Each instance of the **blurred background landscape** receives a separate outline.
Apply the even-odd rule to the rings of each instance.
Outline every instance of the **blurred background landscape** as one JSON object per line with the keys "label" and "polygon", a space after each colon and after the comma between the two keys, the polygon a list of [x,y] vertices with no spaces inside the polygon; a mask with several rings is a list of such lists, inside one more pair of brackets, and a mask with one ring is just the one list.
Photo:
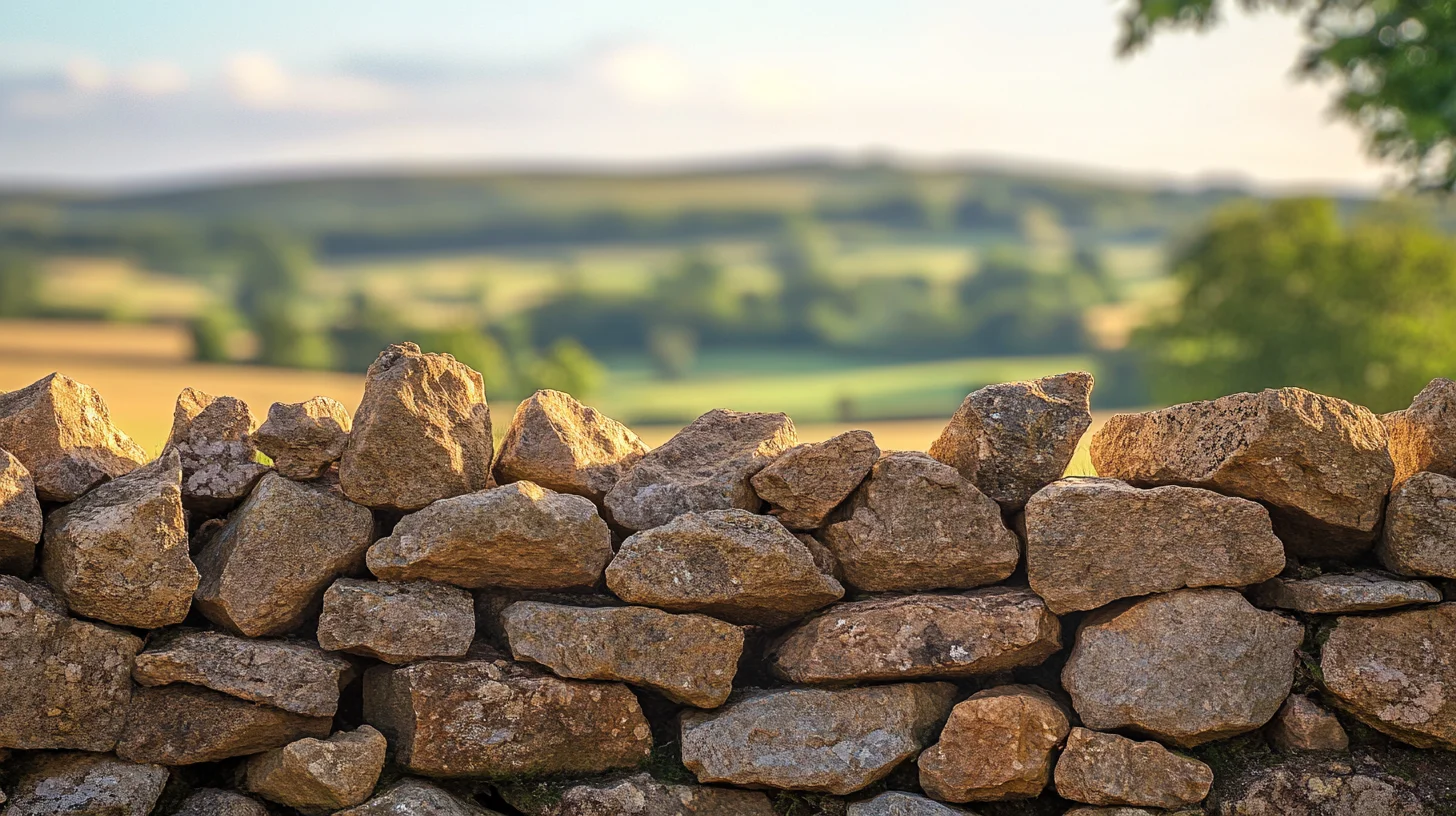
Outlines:
{"label": "blurred background landscape", "polygon": [[[1302,36],[1294,18],[1243,15],[1209,38],[1169,37],[1143,56],[1116,57],[1123,8],[1095,0],[1064,0],[1043,9],[916,3],[897,14],[921,25],[876,27],[894,11],[887,3],[842,10],[812,3],[785,13],[797,34],[769,37],[728,11],[698,10],[695,26],[664,18],[652,3],[627,4],[605,20],[569,3],[548,3],[555,16],[441,2],[407,16],[382,5],[314,3],[258,6],[249,16],[151,2],[125,22],[100,3],[81,16],[25,1],[0,8],[0,389],[15,389],[55,369],[100,388],[120,425],[154,451],[165,439],[173,399],[184,384],[244,398],[260,416],[270,403],[326,394],[354,405],[366,366],[387,343],[409,339],[484,371],[491,400],[505,409],[537,388],[564,389],[658,441],[708,408],[786,411],[815,439],[852,425],[876,431],[883,447],[924,448],[967,392],[989,383],[1082,369],[1096,374],[1095,409],[1139,408],[1269,386],[1302,385],[1386,410],[1403,407],[1428,378],[1456,371],[1456,209],[1363,153],[1358,130],[1324,114],[1330,88],[1289,76]],[[720,61],[748,54],[747,66],[781,71],[756,90],[760,107],[735,108],[729,85],[699,79]],[[868,59],[876,82],[833,76]],[[462,77],[441,67],[450,56],[478,68]],[[808,26],[841,14],[843,31]]]}

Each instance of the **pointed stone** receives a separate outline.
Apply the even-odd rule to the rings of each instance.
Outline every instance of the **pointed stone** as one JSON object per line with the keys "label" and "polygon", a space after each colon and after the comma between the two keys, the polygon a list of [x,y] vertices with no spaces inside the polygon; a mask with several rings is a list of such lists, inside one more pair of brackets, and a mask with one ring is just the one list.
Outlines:
{"label": "pointed stone", "polygon": [[299,403],[275,403],[270,407],[267,419],[253,435],[253,441],[261,451],[272,459],[274,469],[286,477],[295,480],[311,480],[324,475],[343,454],[352,425],[351,416],[342,404],[328,397],[319,396]]}
{"label": "pointed stone", "polygon": [[648,452],[648,446],[627,427],[559,391],[539,390],[518,405],[500,449],[496,466],[497,480],[503,484],[520,481],[529,481],[551,490],[585,497],[600,506],[609,490]]}
{"label": "pointed stone", "polygon": [[269,800],[303,812],[325,814],[364,803],[373,791],[384,765],[387,745],[384,736],[370,726],[364,725],[352,732],[338,732],[325,740],[306,738],[256,756],[248,761],[246,769],[246,785],[249,790]]}
{"label": "pointed stone", "polygon": [[439,501],[400,520],[390,536],[381,539],[368,550],[368,568],[382,581],[431,580],[469,588],[557,589],[588,588],[598,583],[612,555],[611,532],[590,500],[545,489],[530,482],[517,483]]}
{"label": "pointed stone", "polygon": [[333,721],[328,717],[310,717],[247,701],[197,686],[177,684],[156,688],[138,688],[132,696],[123,733],[116,747],[117,756],[128,761],[174,766],[210,762],[257,753],[285,745],[302,737],[327,737]]}
{"label": "pointed stone", "polygon": [[177,453],[171,450],[156,461],[97,488],[55,512],[47,520],[41,567],[46,579],[74,613],[113,624],[148,629],[180,623],[187,617],[200,575],[190,559],[181,488],[182,471]]}
{"label": "pointed stone", "polygon": [[739,510],[683,514],[662,526],[633,535],[624,542],[606,571],[607,586],[619,597],[629,603],[653,606],[680,612],[697,612],[740,624],[782,626],[844,596],[843,586],[820,570],[808,548],[776,520]]}
{"label": "pointed stone", "polygon": [[502,816],[497,813],[459,799],[439,787],[419,779],[406,778],[396,783],[390,788],[361,806],[337,812],[333,816]]}
{"label": "pointed stone", "polygon": [[137,764],[120,760],[110,755],[87,753],[38,753],[28,757],[14,767],[10,798],[5,816],[148,816],[160,798],[170,776],[169,769],[153,764]]}
{"label": "pointed stone", "polygon": [[8,451],[23,463],[33,477],[40,500],[51,502],[66,502],[74,500],[95,486],[129,472],[147,461],[146,452],[112,424],[105,402],[95,390],[60,374],[52,374],[20,390],[0,394],[0,448]]}
{"label": "pointed stone", "polygon": [[960,803],[1033,798],[1040,795],[1051,779],[1054,751],[1066,739],[1070,729],[1069,714],[1044,691],[1037,687],[1011,685],[981,691],[955,706],[936,743],[922,753],[918,760],[920,785],[928,795],[940,800]]}
{"label": "pointed stone", "polygon": [[28,576],[33,569],[37,545],[42,537],[43,519],[34,481],[25,467],[18,459],[4,450],[0,450],[0,573]]}
{"label": "pointed stone", "polygon": [[196,792],[187,799],[175,816],[269,816],[267,809],[255,800],[236,792],[211,788],[206,788]]}
{"label": "pointed stone", "polygon": [[1140,742],[1114,734],[1101,733],[1082,728],[1074,728],[1054,770],[1057,795],[1070,800],[1097,805],[1118,805],[1172,808],[1201,802],[1207,797],[1214,779],[1213,771],[1204,763],[1172,752],[1153,741]]}
{"label": "pointed stone", "polygon": [[1090,398],[1094,378],[1086,372],[1073,372],[1029,381],[989,385],[967,396],[929,452],[932,457],[956,469],[962,476],[1008,511],[1018,510],[1037,490],[1064,476],[1082,436],[1091,425]]}
{"label": "pointed stone", "polygon": [[140,685],[152,687],[183,683],[204,687],[249,701],[266,704],[292,713],[320,717],[334,717],[341,689],[355,676],[352,664],[342,657],[331,655],[311,645],[294,641],[248,639],[211,631],[175,631],[154,638],[136,659],[132,675]]}
{"label": "pointed stone", "polygon": [[1404,580],[1382,573],[1368,570],[1349,574],[1326,574],[1307,579],[1274,578],[1254,588],[1250,593],[1250,601],[1262,608],[1287,609],[1312,614],[1343,614],[1382,610],[1406,606],[1441,602],[1441,592],[1427,582]]}
{"label": "pointed stone", "polygon": [[426,581],[403,583],[338,579],[325,594],[318,627],[319,646],[330,651],[344,651],[396,664],[402,664],[433,657],[463,657],[469,651],[475,632],[474,600],[469,592],[452,586]]}
{"label": "pointed stone", "polygon": [[362,574],[364,555],[373,540],[374,522],[369,510],[346,499],[337,489],[318,484],[294,482],[276,474],[268,474],[198,555],[195,561],[202,577],[195,598],[199,610],[213,622],[233,632],[251,637],[279,636],[298,628],[320,605],[323,593],[338,576]]}
{"label": "pointed stone", "polygon": [[175,407],[173,424],[166,447],[179,453],[183,473],[182,494],[188,507],[207,514],[222,513],[245,497],[268,468],[257,461],[257,450],[251,437],[257,423],[245,402],[230,396],[214,397],[190,386],[181,391]]}
{"label": "pointed stone", "polygon": [[490,414],[482,375],[447,354],[423,353],[414,343],[401,343],[387,347],[369,367],[364,390],[340,464],[340,481],[345,495],[364,506],[410,511],[437,501],[487,488],[494,454]]}
{"label": "pointed stone", "polygon": [[1414,398],[1409,408],[1380,416],[1388,434],[1390,452],[1395,468],[1394,483],[1398,485],[1420,472],[1431,472],[1456,478],[1456,382],[1446,378],[1435,378]]}
{"label": "pointed stone", "polygon": [[865,592],[908,592],[975,587],[1005,580],[1019,564],[1020,548],[1016,536],[1003,524],[1000,507],[950,467],[920,452],[893,452],[877,461],[864,483],[832,515],[818,537],[838,560],[848,584]]}
{"label": "pointed stone", "polygon": [[1348,736],[1336,716],[1305,695],[1291,694],[1265,732],[1274,748],[1285,751],[1344,751],[1350,746]]}
{"label": "pointed stone", "polygon": [[661,782],[642,772],[622,779],[571,785],[559,791],[559,797],[548,803],[529,795],[530,787],[524,796],[521,789],[503,788],[500,794],[515,808],[531,816],[775,816],[775,812],[766,793],[700,785]]}
{"label": "pointed stone", "polygon": [[608,493],[604,501],[615,522],[629,529],[641,531],[660,526],[685,513],[735,509],[757,511],[761,502],[749,483],[752,477],[798,441],[792,421],[783,413],[744,413],[717,409],[699,417],[658,448],[647,453]]}
{"label": "pointed stone", "polygon": [[770,505],[772,514],[791,530],[813,530],[823,525],[830,513],[858,487],[880,456],[880,451],[869,431],[856,430],[844,433],[823,442],[800,444],[785,452],[752,478],[751,483],[758,496]]}
{"label": "pointed stone", "polygon": [[1400,484],[1391,493],[1382,539],[1377,549],[1377,556],[1385,567],[1402,575],[1438,577],[1456,579],[1456,478],[1428,472],[1416,474]]}

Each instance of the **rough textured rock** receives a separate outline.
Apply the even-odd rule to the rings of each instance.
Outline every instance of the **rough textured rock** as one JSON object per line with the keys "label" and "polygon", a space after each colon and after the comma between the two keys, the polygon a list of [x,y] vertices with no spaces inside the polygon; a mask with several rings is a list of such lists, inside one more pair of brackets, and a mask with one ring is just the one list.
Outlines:
{"label": "rough textured rock", "polygon": [[122,730],[132,690],[130,673],[142,640],[113,629],[67,618],[33,598],[34,590],[18,578],[0,575],[0,690],[0,748],[37,749],[72,749],[101,752],[112,750]]}
{"label": "rough textured rock", "polygon": [[1255,502],[1179,485],[1140,490],[1116,479],[1074,478],[1055,482],[1032,497],[1025,509],[1027,573],[1030,585],[1056,614],[1097,608],[1114,600],[1189,587],[1251,585],[1277,576],[1286,564],[1283,544],[1274,534],[1267,509]]}
{"label": "rough textured rock", "polygon": [[1254,588],[1249,597],[1254,604],[1263,608],[1289,609],[1312,614],[1341,614],[1381,610],[1412,605],[1441,602],[1441,592],[1427,582],[1403,580],[1373,570],[1347,574],[1328,574],[1306,579],[1274,578]]}
{"label": "rough textured rock", "polygon": [[324,737],[330,733],[332,721],[330,717],[310,717],[243,700],[204,688],[185,684],[177,684],[158,688],[137,688],[131,698],[125,727],[116,747],[117,756],[128,761],[175,766],[207,762],[262,752],[307,736]]}
{"label": "rough textured rock", "polygon": [[535,802],[506,790],[502,792],[509,803],[529,816],[775,816],[775,812],[766,793],[688,784],[661,783],[648,774],[642,773],[621,779],[570,786],[561,791],[559,800],[547,804]]}
{"label": "rough textured rock", "polygon": [[344,651],[398,664],[434,657],[462,657],[468,652],[475,633],[474,601],[469,592],[452,586],[426,581],[402,583],[339,579],[325,593],[318,628],[318,638],[321,648],[333,651]]}
{"label": "rough textured rock", "polygon": [[836,604],[785,634],[765,654],[773,673],[794,683],[841,683],[984,675],[1041,663],[1061,648],[1060,624],[1041,599],[1028,590],[997,586],[958,595],[921,595],[881,598]]}
{"label": "rough textured rock", "polygon": [[611,533],[591,502],[581,497],[551,491],[527,481],[444,500],[402,519],[391,534],[368,549],[368,567],[381,581],[433,580],[469,588],[561,589],[590,587],[598,582],[612,555]]}
{"label": "rough textured rock", "polygon": [[534,602],[519,602],[508,607],[502,615],[503,627],[515,658],[542,664],[559,676],[577,679],[620,681],[656,690],[672,700],[703,708],[720,706],[729,696],[744,643],[743,630],[737,626],[704,615],[673,614],[646,607],[576,607]]}
{"label": "rough textured rock", "polygon": [[204,687],[248,701],[266,704],[283,710],[307,716],[332,717],[336,711],[340,691],[354,675],[349,661],[302,642],[275,640],[252,640],[211,631],[177,631],[154,638],[136,659],[132,675],[140,685],[152,687],[183,683]]}
{"label": "rough textured rock", "polygon": [[788,450],[752,477],[751,484],[756,494],[771,506],[771,513],[791,530],[812,530],[822,526],[830,513],[858,487],[880,456],[880,451],[869,431],[855,430],[841,434],[823,442],[800,444]]}
{"label": "rough textured rock", "polygon": [[560,679],[508,661],[473,660],[465,662],[426,661],[405,667],[376,667],[365,673],[365,719],[388,737],[399,765],[412,772],[439,777],[475,776],[496,777],[598,773],[613,769],[634,767],[648,757],[652,743],[650,729],[634,694],[624,685]]}
{"label": "rough textured rock", "polygon": [[606,583],[613,593],[627,602],[683,612],[699,612],[740,624],[783,625],[842,597],[845,590],[834,578],[821,572],[809,549],[775,519],[738,510],[685,513],[662,526],[628,537],[606,570]]}
{"label": "rough textured rock", "polygon": [[1425,471],[1456,477],[1456,382],[1446,378],[1434,378],[1413,400],[1408,409],[1382,415],[1381,419],[1387,431],[1390,453],[1395,467],[1394,482],[1398,485],[1417,473]]}
{"label": "rough textured rock", "polygon": [[1381,563],[1392,571],[1405,575],[1442,577],[1456,579],[1456,478],[1433,473],[1418,473],[1400,484],[1391,493],[1383,535],[1377,551]]}
{"label": "rough textured rock", "polygon": [[268,468],[256,461],[257,449],[251,437],[257,423],[245,402],[230,396],[214,397],[191,387],[183,389],[177,400],[167,448],[179,453],[182,470],[182,495],[188,507],[207,513],[216,513],[230,508],[247,495]]}
{"label": "rough textured rock", "polygon": [[918,754],[931,740],[951,708],[956,692],[950,683],[915,683],[864,687],[844,690],[785,689],[750,692],[713,712],[687,712],[681,716],[681,747],[683,763],[702,782],[824,792],[843,795],[857,791],[884,777],[901,762]]}
{"label": "rough textured rock", "polygon": [[105,402],[94,389],[60,374],[51,374],[20,390],[0,394],[0,448],[8,451],[24,464],[33,478],[40,499],[49,502],[66,502],[74,500],[98,484],[125,474],[146,462],[149,457],[143,449],[113,425]]}
{"label": "rough textured rock", "polygon": [[1102,807],[1085,806],[1074,808],[1065,812],[1062,816],[1204,816],[1205,811],[1201,808],[1174,812],[1161,809],[1154,809],[1116,806],[1110,807]]}
{"label": "rough textured rock", "polygon": [[1336,716],[1305,695],[1291,694],[1265,730],[1270,742],[1275,748],[1286,751],[1343,751],[1349,747],[1348,736]]}
{"label": "rough textured rock", "polygon": [[1242,780],[1238,791],[1221,796],[1216,813],[1220,816],[1435,816],[1434,812],[1423,804],[1410,782],[1376,770],[1358,769],[1343,761],[1296,760],[1292,762],[1258,770]]}
{"label": "rough textured rock", "polygon": [[1067,738],[1071,725],[1066,711],[1038,687],[1012,685],[980,691],[954,707],[937,743],[924,751],[918,759],[920,785],[934,799],[953,802],[992,801],[1037,797],[1051,778],[1054,750]]}
{"label": "rough textured rock", "polygon": [[750,479],[774,459],[798,441],[792,421],[782,413],[746,413],[715,409],[698,418],[661,446],[647,453],[607,494],[604,501],[615,522],[631,530],[644,530],[663,525],[684,513],[734,509],[757,511],[760,501],[750,485]]}
{"label": "rough textured rock", "polygon": [[1073,372],[1029,381],[990,385],[968,395],[929,450],[930,456],[956,469],[961,475],[1007,510],[1019,509],[1042,487],[1062,477],[1071,461],[1079,441],[1091,424],[1090,397],[1094,378],[1085,372]]}
{"label": "rough textured rock", "polygon": [[1178,755],[1151,741],[1141,742],[1117,735],[1096,732],[1083,728],[1074,728],[1054,770],[1057,794],[1069,800],[1096,805],[1124,805],[1169,808],[1200,802],[1207,797],[1214,780],[1214,773],[1205,763]]}
{"label": "rough textured rock", "polygon": [[322,476],[343,455],[352,425],[350,414],[342,404],[328,397],[319,396],[299,403],[272,403],[266,420],[252,436],[257,448],[273,460],[273,468],[286,477],[297,480],[310,480]]}
{"label": "rough textured rock", "polygon": [[847,811],[847,816],[970,816],[969,811],[959,808],[948,806],[924,797],[899,791],[888,791],[871,799],[851,804]]}
{"label": "rough textured rock", "polygon": [[169,769],[156,765],[125,762],[108,755],[85,753],[33,754],[14,768],[10,799],[4,812],[8,816],[148,816],[158,801],[170,776]]}
{"label": "rough textured rock", "polygon": [[190,559],[181,488],[182,471],[177,454],[171,450],[156,461],[101,486],[49,515],[40,565],[45,578],[76,614],[118,625],[140,628],[157,628],[182,622],[187,617],[200,575]]}
{"label": "rough textured rock", "polygon": [[364,803],[373,791],[384,765],[387,745],[384,736],[367,724],[352,732],[339,732],[325,740],[306,738],[253,757],[247,762],[245,783],[248,789],[269,800],[308,813],[327,813]]}
{"label": "rough textured rock", "polygon": [[0,450],[0,573],[28,576],[34,567],[36,545],[40,542],[43,526],[43,518],[33,479],[23,464],[7,451]]}
{"label": "rough textured rock", "polygon": [[1299,556],[1347,556],[1363,550],[1373,537],[1394,472],[1384,427],[1376,416],[1362,407],[1294,387],[1240,394],[1138,414],[1120,414],[1109,419],[1091,438],[1091,456],[1098,473],[1144,487],[1174,484],[1201,487],[1262,502],[1275,509],[1275,523],[1306,531],[1305,535],[1280,535]]}
{"label": "rough textured rock", "polygon": [[363,557],[373,539],[373,518],[368,509],[350,501],[332,487],[297,482],[269,473],[198,555],[195,561],[202,577],[195,598],[198,608],[213,622],[235,632],[252,637],[282,635],[298,627],[318,606],[325,589],[339,576],[361,573]]}
{"label": "rough textured rock", "polygon": [[340,464],[340,480],[344,493],[361,505],[411,511],[435,501],[487,488],[493,456],[492,426],[482,375],[447,354],[424,354],[413,342],[391,345],[369,366],[364,391]]}
{"label": "rough textured rock", "polygon": [[197,791],[186,800],[174,816],[269,816],[267,809],[255,800],[236,792],[210,788]]}
{"label": "rough textured rock", "polygon": [[497,812],[487,810],[461,800],[438,787],[422,780],[414,779],[404,779],[362,806],[336,812],[333,816],[500,816]]}
{"label": "rough textured rock", "polygon": [[499,451],[496,467],[496,478],[502,484],[520,481],[529,481],[551,490],[586,497],[600,506],[609,490],[648,452],[648,446],[627,427],[559,391],[540,390],[519,404]]}
{"label": "rough textured rock", "polygon": [[848,584],[867,592],[894,591],[920,591],[945,588],[969,588],[1000,581],[1010,576],[1019,562],[1020,548],[1016,536],[1003,524],[1000,507],[952,468],[919,452],[893,452],[879,459],[862,485],[834,512],[819,537],[839,561]]}
{"label": "rough textured rock", "polygon": [[1320,654],[1325,688],[1345,710],[1372,727],[1416,747],[1456,750],[1456,699],[1446,691],[1456,687],[1456,604],[1448,603],[1383,615],[1339,618]]}
{"label": "rough textured rock", "polygon": [[1130,729],[1185,748],[1256,729],[1271,719],[1291,689],[1297,649],[1303,638],[1302,626],[1273,612],[1258,611],[1236,592],[1222,589],[1194,589],[1153,596],[1120,609],[1110,609],[1086,618],[1061,677],[1085,726],[1099,730]]}

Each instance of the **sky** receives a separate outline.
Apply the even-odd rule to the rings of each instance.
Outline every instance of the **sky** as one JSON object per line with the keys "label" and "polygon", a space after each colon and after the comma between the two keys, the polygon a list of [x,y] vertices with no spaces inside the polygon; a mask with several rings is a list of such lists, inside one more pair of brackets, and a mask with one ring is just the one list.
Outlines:
{"label": "sky", "polygon": [[1366,157],[1358,132],[1328,116],[1329,89],[1292,78],[1300,43],[1298,20],[1276,14],[1238,15],[1210,35],[1171,34],[1132,59],[1115,56],[1121,0],[780,0],[774,3],[662,0],[409,0],[251,0],[245,4],[183,0],[0,0],[0,184],[139,185],[205,177],[420,165],[671,165],[817,152],[1054,168],[1190,182],[1235,180],[1267,187],[1375,187],[1395,176]]}

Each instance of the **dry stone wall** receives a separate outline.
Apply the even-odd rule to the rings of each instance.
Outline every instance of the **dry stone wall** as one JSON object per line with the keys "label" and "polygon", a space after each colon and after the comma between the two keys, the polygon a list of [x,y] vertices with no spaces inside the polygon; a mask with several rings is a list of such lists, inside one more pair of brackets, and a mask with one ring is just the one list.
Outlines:
{"label": "dry stone wall", "polygon": [[370,370],[357,416],[327,397],[269,408],[263,425],[242,401],[188,389],[179,396],[170,443],[154,461],[112,424],[100,394],[59,374],[0,396],[0,816],[401,816],[1063,816],[1412,816],[1456,813],[1456,603],[1445,603],[1456,573],[1456,385],[1437,379],[1406,410],[1387,415],[1291,387],[1111,418],[1089,441],[1099,478],[1062,478],[1090,419],[1091,376],[1078,372],[971,393],[927,452],[882,451],[864,430],[802,445],[788,416],[713,410],[652,451],[625,426],[559,392],[539,392],[519,406],[496,447],[482,374],[406,343],[385,350]]}

